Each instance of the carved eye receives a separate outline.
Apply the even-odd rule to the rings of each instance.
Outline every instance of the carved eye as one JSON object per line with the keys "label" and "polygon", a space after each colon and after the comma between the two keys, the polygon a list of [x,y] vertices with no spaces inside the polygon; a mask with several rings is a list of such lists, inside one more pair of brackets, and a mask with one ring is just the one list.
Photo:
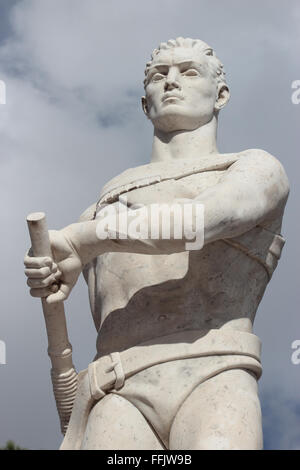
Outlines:
{"label": "carved eye", "polygon": [[184,70],[183,75],[188,76],[199,76],[199,72],[195,69],[189,69],[185,71]]}
{"label": "carved eye", "polygon": [[212,56],[213,54],[213,50],[212,49],[208,49],[205,51],[205,55]]}
{"label": "carved eye", "polygon": [[165,78],[165,75],[164,75],[160,73],[155,73],[151,78],[151,80],[155,82],[158,81],[159,81]]}

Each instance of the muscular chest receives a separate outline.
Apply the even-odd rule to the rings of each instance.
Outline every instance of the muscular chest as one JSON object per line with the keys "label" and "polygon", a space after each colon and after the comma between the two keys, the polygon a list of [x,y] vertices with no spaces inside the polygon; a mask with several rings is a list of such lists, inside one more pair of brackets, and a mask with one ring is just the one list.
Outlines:
{"label": "muscular chest", "polygon": [[[122,298],[122,306],[139,290],[156,285],[161,285],[173,279],[183,280],[188,273],[190,264],[188,251],[169,255],[157,255],[153,256],[131,253],[107,253],[98,258],[98,274],[99,290],[108,310],[112,308],[111,303],[115,304],[118,299]],[[209,187],[217,183],[224,171],[211,171],[204,173],[192,175],[177,180],[173,179],[145,187],[132,190],[122,194],[122,199],[125,195],[129,207],[139,204],[147,205],[153,203],[170,203],[177,199],[187,198],[192,199],[198,196]],[[114,296],[111,295],[111,285],[114,285]],[[117,289],[119,294],[115,296]]]}
{"label": "muscular chest", "polygon": [[132,190],[122,195],[127,201],[129,207],[136,204],[143,204],[145,205],[153,203],[170,203],[177,199],[193,199],[199,195],[206,189],[218,182],[224,171],[210,171],[208,172],[195,174],[177,179],[172,179],[140,188]]}

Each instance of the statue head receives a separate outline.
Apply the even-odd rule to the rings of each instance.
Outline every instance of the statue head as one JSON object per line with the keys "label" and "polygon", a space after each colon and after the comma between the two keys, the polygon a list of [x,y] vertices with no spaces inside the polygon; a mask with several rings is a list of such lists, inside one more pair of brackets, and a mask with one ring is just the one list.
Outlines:
{"label": "statue head", "polygon": [[158,48],[153,51],[151,59],[146,65],[144,85],[146,96],[142,98],[142,104],[145,114],[152,122],[155,128],[165,132],[170,132],[184,130],[194,130],[210,122],[226,104],[229,98],[229,90],[226,82],[224,69],[222,64],[211,47],[201,40],[185,39],[180,37],[175,40],[170,40],[166,43],[161,43]]}

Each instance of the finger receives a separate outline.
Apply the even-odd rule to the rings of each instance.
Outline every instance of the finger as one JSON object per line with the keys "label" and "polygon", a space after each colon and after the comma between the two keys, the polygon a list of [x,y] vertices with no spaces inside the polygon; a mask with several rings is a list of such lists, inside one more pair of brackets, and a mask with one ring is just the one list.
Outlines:
{"label": "finger", "polygon": [[57,283],[55,283],[51,285],[50,288],[52,293],[57,293],[59,290],[59,284]]}
{"label": "finger", "polygon": [[27,283],[28,286],[32,288],[43,288],[51,286],[52,284],[56,282],[56,279],[54,275],[52,274],[51,273],[48,277],[44,278],[28,278]]}
{"label": "finger", "polygon": [[39,298],[43,298],[47,297],[52,294],[51,288],[47,287],[45,288],[34,288],[30,289],[30,295],[33,297]]}
{"label": "finger", "polygon": [[63,302],[67,297],[60,291],[57,292],[57,293],[49,295],[46,299],[46,303],[50,305],[53,304],[60,302]]}
{"label": "finger", "polygon": [[51,267],[53,263],[52,259],[49,257],[31,257],[27,255],[25,255],[24,262],[24,266],[25,264],[26,268],[32,268]]}
{"label": "finger", "polygon": [[25,269],[25,275],[30,278],[34,278],[39,279],[48,277],[51,273],[51,271],[49,267],[42,267],[44,268],[34,269]]}
{"label": "finger", "polygon": [[59,269],[58,270],[58,265],[56,263],[52,261],[52,265],[51,269],[52,273],[56,273]]}
{"label": "finger", "polygon": [[53,263],[52,267],[32,268],[28,268],[24,270],[25,275],[30,278],[35,278],[40,279],[48,277],[52,273],[57,281],[61,276],[62,274],[58,267],[56,263]]}
{"label": "finger", "polygon": [[58,268],[57,272],[53,273],[54,277],[56,281],[60,280],[60,279],[62,275],[62,273]]}

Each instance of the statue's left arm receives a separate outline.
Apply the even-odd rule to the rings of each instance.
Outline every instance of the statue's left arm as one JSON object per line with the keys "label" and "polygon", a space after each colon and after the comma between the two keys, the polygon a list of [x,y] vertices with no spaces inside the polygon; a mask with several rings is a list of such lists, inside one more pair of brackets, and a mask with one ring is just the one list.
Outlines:
{"label": "statue's left arm", "polygon": [[[193,204],[201,203],[204,207],[204,244],[220,239],[236,237],[248,231],[255,226],[275,219],[283,212],[289,193],[289,183],[285,172],[281,164],[276,158],[264,151],[255,149],[243,153],[239,159],[224,172],[219,182],[201,193],[194,199],[183,201]],[[189,240],[185,238],[164,240],[161,236],[156,240],[150,239],[138,240],[127,234],[118,233],[112,237],[107,236],[106,240],[100,240],[96,233],[98,219],[81,225],[75,224],[65,228],[65,235],[69,237],[84,263],[105,252],[132,252],[146,254],[168,254],[185,251],[185,245]],[[128,216],[133,213],[129,208]],[[151,215],[146,219],[151,221]],[[161,235],[161,227],[158,231]]]}
{"label": "statue's left arm", "polygon": [[263,150],[254,149],[243,153],[239,159],[225,172],[219,182],[202,193],[196,199],[203,203],[205,208],[205,244],[220,239],[236,237],[248,231],[257,225],[270,222],[282,215],[289,193],[289,184],[287,176],[283,167],[277,159]]}

